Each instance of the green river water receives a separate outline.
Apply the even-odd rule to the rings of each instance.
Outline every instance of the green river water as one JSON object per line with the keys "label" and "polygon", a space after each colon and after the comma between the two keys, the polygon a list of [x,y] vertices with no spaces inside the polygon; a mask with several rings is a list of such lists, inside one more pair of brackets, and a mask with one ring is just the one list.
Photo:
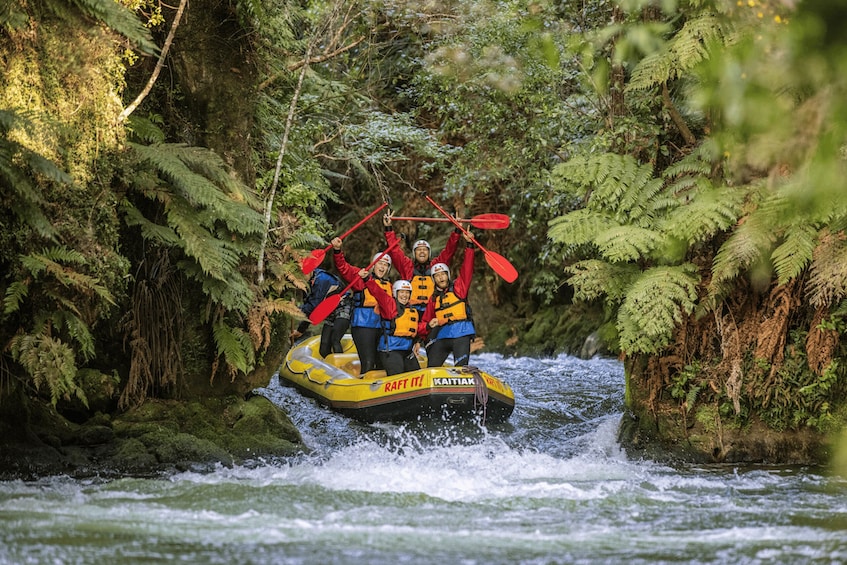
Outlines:
{"label": "green river water", "polygon": [[437,422],[397,425],[356,423],[327,411],[276,382],[259,391],[287,409],[313,452],[289,460],[263,461],[207,473],[179,473],[152,478],[96,479],[44,478],[39,481],[0,481],[0,564],[71,564],[174,563],[221,564],[584,564],[725,563],[730,564],[847,563],[847,482],[817,469],[777,467],[671,466],[627,458],[615,441],[623,406],[623,369],[617,361],[602,359],[586,361],[564,356],[554,359],[513,359],[484,353],[473,362],[507,381],[516,392],[517,407],[509,423],[487,428],[475,424],[453,425]]}

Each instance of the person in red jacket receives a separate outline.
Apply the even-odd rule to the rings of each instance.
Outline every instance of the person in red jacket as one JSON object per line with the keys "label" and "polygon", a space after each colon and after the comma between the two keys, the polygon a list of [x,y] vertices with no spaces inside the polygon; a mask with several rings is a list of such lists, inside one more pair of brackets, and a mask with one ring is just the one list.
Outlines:
{"label": "person in red jacket", "polygon": [[391,213],[384,215],[383,220],[386,241],[389,246],[398,244],[389,251],[392,260],[392,264],[398,272],[399,278],[410,281],[413,289],[409,304],[422,313],[434,289],[430,270],[432,266],[437,263],[449,264],[454,255],[459,243],[461,231],[457,228],[451,233],[442,251],[435,258],[431,258],[431,245],[425,240],[416,240],[412,246],[412,258],[407,257],[400,247],[397,235],[392,225]]}
{"label": "person in red jacket", "polygon": [[418,335],[430,337],[427,348],[428,368],[442,365],[452,352],[455,366],[468,365],[471,343],[476,334],[472,318],[472,311],[467,299],[473,274],[475,255],[475,247],[472,234],[468,232],[463,236],[466,243],[459,275],[451,281],[449,267],[443,263],[434,264],[431,270],[435,288],[418,325]]}
{"label": "person in red jacket", "polygon": [[[366,287],[359,275],[361,269],[348,263],[341,249],[343,241],[337,237],[331,241],[334,250],[333,257],[335,265],[342,278],[349,284],[353,283],[353,311],[350,321],[351,335],[357,350],[360,362],[360,374],[363,375],[369,371],[380,368],[377,356],[377,343],[382,326],[380,316],[376,311],[377,301]],[[372,279],[388,293],[391,293],[391,281],[387,278],[391,267],[390,255],[381,253],[374,256],[375,263],[370,271],[366,271]]]}
{"label": "person in red jacket", "polygon": [[365,283],[366,287],[376,299],[378,304],[377,310],[382,320],[382,330],[377,349],[387,376],[421,369],[414,351],[415,339],[417,333],[419,312],[408,304],[413,288],[408,280],[396,280],[393,285],[393,298],[370,276],[368,271],[363,269],[359,273]]}

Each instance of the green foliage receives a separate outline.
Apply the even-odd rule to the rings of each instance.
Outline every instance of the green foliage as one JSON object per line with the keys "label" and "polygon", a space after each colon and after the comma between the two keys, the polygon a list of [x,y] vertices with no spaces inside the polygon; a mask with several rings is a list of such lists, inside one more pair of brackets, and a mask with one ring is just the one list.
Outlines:
{"label": "green foliage", "polygon": [[240,328],[230,326],[221,320],[213,324],[213,333],[216,345],[217,355],[223,357],[230,369],[231,376],[234,380],[237,371],[248,373],[255,365],[255,358],[254,349],[249,334]]}
{"label": "green foliage", "polygon": [[709,51],[722,48],[733,32],[726,30],[727,21],[711,12],[703,12],[686,21],[667,41],[662,42],[658,50],[641,59],[632,71],[631,77],[626,87],[629,91],[648,89],[681,78],[690,78],[692,69],[709,58]]}
{"label": "green foliage", "polygon": [[809,369],[802,346],[806,338],[806,332],[791,331],[785,351],[785,361],[775,372],[763,371],[753,374],[750,385],[752,393],[748,401],[770,428],[781,431],[789,429],[794,430],[807,426],[823,433],[830,433],[840,428],[843,424],[836,415],[836,409],[841,403],[845,390],[845,375],[841,365],[836,359],[818,376]]}
{"label": "green foliage", "polygon": [[160,204],[162,212],[147,216],[140,210],[149,208],[133,198],[124,201],[122,205],[127,225],[139,227],[143,238],[162,247],[179,249],[183,258],[179,264],[184,274],[200,283],[206,295],[215,303],[245,314],[255,297],[249,283],[239,269],[241,262],[251,254],[251,236],[257,236],[262,231],[262,219],[255,196],[245,187],[231,177],[220,157],[207,149],[174,144],[147,146],[131,143],[130,148],[142,160],[142,167],[151,166],[156,176],[137,173],[131,177],[133,193]]}
{"label": "green foliage", "polygon": [[694,308],[699,280],[696,268],[691,263],[663,266],[652,265],[658,262],[674,263],[676,255],[670,251],[678,239],[685,245],[696,242],[706,228],[681,224],[687,219],[675,217],[673,212],[684,206],[686,196],[681,199],[662,180],[652,177],[652,167],[638,164],[632,157],[610,154],[574,158],[555,168],[553,178],[561,183],[562,190],[584,199],[584,207],[552,220],[548,235],[552,240],[573,247],[591,244],[601,258],[579,261],[566,269],[573,275],[568,281],[575,289],[575,298],[589,300],[603,296],[617,307],[617,324],[621,348],[628,353],[656,353],[669,344],[674,327]]}
{"label": "green foliage", "polygon": [[695,361],[693,364],[687,365],[678,373],[673,378],[669,390],[672,398],[680,400],[686,412],[691,412],[695,405],[699,393],[703,386],[700,381],[699,376],[701,368],[699,362]]}
{"label": "green foliage", "polygon": [[39,179],[50,182],[69,184],[73,181],[68,174],[51,161],[38,153],[30,150],[12,138],[16,129],[28,130],[35,127],[34,123],[14,111],[0,109],[0,201],[22,221],[42,237],[53,238],[56,232],[42,209],[46,202]]}
{"label": "green foliage", "polygon": [[[69,3],[86,16],[104,24],[114,31],[124,36],[142,52],[152,55],[158,53],[159,49],[153,41],[149,31],[133,13],[121,4],[112,0],[68,0]],[[64,14],[66,9],[59,0],[47,0],[46,5],[51,9],[60,14]]]}
{"label": "green foliage", "polygon": [[58,339],[46,334],[14,336],[10,342],[10,351],[14,359],[21,364],[30,376],[35,387],[39,390],[45,387],[49,390],[51,400],[54,406],[61,399],[69,400],[73,397],[79,398],[87,407],[87,400],[83,391],[75,382],[77,371],[73,349]]}
{"label": "green foliage", "polygon": [[[172,257],[179,273],[185,280],[193,281],[209,301],[208,311],[216,313],[210,321],[217,354],[223,358],[230,374],[249,373],[256,364],[255,347],[248,333],[236,326],[244,321],[250,309],[259,298],[259,290],[251,284],[244,266],[252,258],[263,223],[258,199],[247,187],[235,180],[219,156],[207,149],[176,144],[143,145],[131,143],[130,154],[138,159],[125,177],[130,181],[128,196],[121,205],[126,225],[138,228],[142,239]],[[173,379],[173,369],[161,370],[160,379]],[[135,385],[152,379],[139,371]],[[166,296],[156,303],[167,304],[175,298]],[[145,387],[138,385],[135,394],[143,396]],[[230,326],[222,322],[223,318],[231,318]],[[143,319],[135,323],[142,328]]]}
{"label": "green foliage", "polygon": [[621,348],[628,352],[658,353],[669,344],[674,330],[695,307],[698,280],[695,266],[690,263],[677,266],[656,267],[645,271],[628,289],[624,300],[618,313],[618,326]]}

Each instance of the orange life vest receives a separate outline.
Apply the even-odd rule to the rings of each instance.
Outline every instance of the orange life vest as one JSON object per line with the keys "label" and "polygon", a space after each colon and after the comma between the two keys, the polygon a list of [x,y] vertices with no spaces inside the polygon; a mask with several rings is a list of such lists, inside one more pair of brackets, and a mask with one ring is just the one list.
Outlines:
{"label": "orange life vest", "polygon": [[454,292],[452,286],[442,294],[436,296],[435,303],[435,314],[441,326],[452,321],[468,320],[468,309],[466,300],[458,297]]}

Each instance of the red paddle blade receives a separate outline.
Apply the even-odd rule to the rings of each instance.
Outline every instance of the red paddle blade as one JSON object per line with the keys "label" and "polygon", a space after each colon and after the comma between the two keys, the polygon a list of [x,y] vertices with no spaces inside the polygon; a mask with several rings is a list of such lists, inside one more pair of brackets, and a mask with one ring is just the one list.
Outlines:
{"label": "red paddle blade", "polygon": [[303,259],[301,265],[301,269],[304,274],[309,274],[322,263],[325,256],[326,251],[322,249],[313,250],[310,255]]}
{"label": "red paddle blade", "polygon": [[341,301],[342,295],[340,294],[336,294],[327,298],[317,305],[309,317],[310,322],[314,325],[320,324],[325,318],[334,311]]}
{"label": "red paddle blade", "polygon": [[458,220],[461,222],[469,221],[472,226],[481,229],[507,229],[510,225],[510,217],[503,214],[489,213],[485,213],[474,216],[468,220]]}
{"label": "red paddle blade", "polygon": [[494,252],[487,250],[483,250],[484,252],[485,258],[490,267],[507,282],[510,283],[514,282],[517,278],[518,274],[514,266],[504,257]]}

